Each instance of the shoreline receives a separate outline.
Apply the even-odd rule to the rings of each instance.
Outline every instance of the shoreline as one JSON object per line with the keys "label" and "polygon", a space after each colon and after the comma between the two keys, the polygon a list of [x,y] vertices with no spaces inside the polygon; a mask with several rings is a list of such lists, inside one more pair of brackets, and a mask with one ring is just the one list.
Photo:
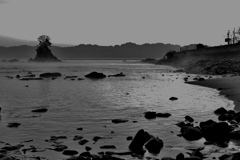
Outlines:
{"label": "shoreline", "polygon": [[207,79],[203,81],[194,81],[184,82],[188,84],[201,86],[211,88],[216,89],[220,91],[219,94],[224,96],[228,98],[228,99],[233,101],[235,106],[234,109],[235,111],[239,112],[240,110],[240,76],[237,76],[233,77],[226,77],[211,79]]}

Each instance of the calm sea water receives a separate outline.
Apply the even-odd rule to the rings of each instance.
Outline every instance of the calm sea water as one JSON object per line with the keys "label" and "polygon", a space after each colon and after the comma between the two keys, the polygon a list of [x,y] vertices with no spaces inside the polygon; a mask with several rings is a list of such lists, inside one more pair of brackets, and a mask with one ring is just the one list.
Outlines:
{"label": "calm sea water", "polygon": [[[106,150],[98,148],[102,145],[115,145],[117,149],[109,151],[127,151],[130,141],[125,140],[127,136],[134,136],[139,129],[144,129],[151,134],[160,138],[164,141],[164,147],[159,155],[147,155],[147,156],[160,158],[167,155],[172,157],[181,152],[183,148],[194,145],[202,145],[204,140],[189,142],[178,136],[179,129],[175,124],[180,121],[184,120],[184,115],[190,115],[198,122],[211,118],[216,120],[216,116],[212,114],[215,109],[219,107],[233,108],[233,103],[224,97],[218,95],[218,91],[208,88],[186,84],[184,83],[183,79],[186,75],[183,73],[172,73],[173,67],[139,63],[131,61],[76,61],[78,60],[52,64],[33,64],[25,62],[19,63],[0,63],[0,106],[2,109],[0,125],[0,141],[14,145],[22,143],[25,149],[32,145],[39,149],[42,152],[27,152],[28,155],[37,155],[51,159],[61,159],[68,158],[60,153],[45,148],[52,148],[52,143],[44,142],[52,136],[65,135],[68,139],[59,140],[62,144],[66,145],[71,149],[76,150],[80,153],[85,151],[85,145],[92,148],[91,153],[95,153]],[[17,79],[9,79],[5,76],[27,75],[29,71],[36,75],[46,72],[61,72],[63,76],[54,80],[48,79],[38,81],[21,81]],[[64,76],[77,76],[80,78],[93,71],[103,72],[108,75],[123,72],[127,77],[111,77],[101,80],[94,80],[86,79],[81,81],[68,79],[64,79]],[[168,118],[159,118],[152,120],[145,119],[143,113],[147,111],[166,112],[173,114]],[[78,141],[73,141],[74,135],[81,135],[90,142],[82,146],[78,144]],[[128,123],[114,124],[110,121],[117,118],[129,119]],[[49,110],[45,113],[32,113],[31,110],[44,107]],[[11,122],[17,122],[22,124],[17,128],[8,128],[7,124]],[[92,138],[95,136],[101,136],[106,137],[94,144]],[[168,101],[171,96],[179,97],[178,101]],[[80,127],[84,128],[82,131],[76,130]],[[24,142],[22,141],[34,140],[31,142]],[[126,157],[130,160],[135,158]],[[137,124],[132,122],[137,120]]]}

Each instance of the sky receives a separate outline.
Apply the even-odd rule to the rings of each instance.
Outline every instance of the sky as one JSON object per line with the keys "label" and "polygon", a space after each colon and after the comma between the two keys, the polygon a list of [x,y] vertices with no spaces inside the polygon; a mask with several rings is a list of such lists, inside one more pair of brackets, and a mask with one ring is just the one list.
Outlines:
{"label": "sky", "polygon": [[139,44],[148,43],[168,43],[182,45],[201,43],[211,46],[225,44],[224,40],[228,30],[237,29],[240,25],[239,17],[240,13],[240,1],[238,0],[154,0],[0,0],[0,35],[29,40],[36,40],[39,36],[44,34],[50,36],[52,42],[57,43],[74,44],[72,45],[85,44],[113,45],[131,42]]}

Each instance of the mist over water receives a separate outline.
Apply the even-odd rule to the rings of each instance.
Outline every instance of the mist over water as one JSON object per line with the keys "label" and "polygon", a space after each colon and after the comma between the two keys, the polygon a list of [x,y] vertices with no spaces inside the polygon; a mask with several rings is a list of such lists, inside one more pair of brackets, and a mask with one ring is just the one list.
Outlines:
{"label": "mist over water", "polygon": [[[191,142],[185,140],[177,135],[180,129],[175,124],[179,121],[184,120],[184,115],[190,115],[198,122],[206,120],[211,118],[216,119],[212,112],[219,107],[233,108],[233,103],[224,97],[218,95],[218,91],[208,88],[185,84],[183,78],[187,75],[183,73],[174,73],[170,72],[173,68],[166,66],[147,64],[142,63],[117,61],[65,61],[61,63],[0,63],[0,106],[2,109],[0,125],[0,141],[6,142],[15,145],[27,140],[33,140],[32,142],[24,143],[26,149],[30,144],[44,151],[35,153],[27,152],[29,154],[39,155],[51,159],[62,159],[67,157],[58,152],[52,151],[45,148],[52,148],[51,143],[45,142],[50,136],[63,135],[68,138],[59,141],[80,153],[85,151],[85,146],[89,146],[92,148],[91,153],[95,153],[106,150],[98,148],[102,145],[114,145],[118,148],[111,151],[127,151],[130,141],[125,140],[127,136],[134,136],[139,129],[144,129],[151,134],[162,139],[165,147],[157,157],[162,157],[170,154],[173,155],[181,152],[180,148],[192,145],[199,145],[204,144],[202,140]],[[49,79],[29,81],[22,81],[15,78],[16,74],[22,76],[27,75],[28,71],[37,76],[42,73],[47,72],[59,72],[64,76],[54,79],[56,80]],[[100,80],[94,80],[86,79],[81,81],[68,79],[64,79],[65,76],[78,76],[78,78],[86,78],[83,76],[93,71],[102,72],[108,75],[123,72],[127,77],[110,77]],[[145,119],[143,113],[147,111],[166,112],[173,114],[168,118],[159,118],[152,120]],[[86,145],[82,146],[72,140],[75,135],[81,135],[89,141]],[[128,123],[114,124],[110,121],[117,118],[128,119]],[[39,108],[47,108],[49,112],[43,113],[32,113],[31,110]],[[17,122],[22,124],[17,128],[8,128],[7,124],[11,122]],[[102,136],[107,137],[94,144],[92,138],[95,136]],[[178,97],[178,101],[169,101],[169,97]],[[12,80],[5,76],[14,76]],[[80,127],[84,129],[81,131],[76,129]],[[175,147],[175,152],[171,153],[173,149]],[[137,124],[132,122],[137,120]]]}

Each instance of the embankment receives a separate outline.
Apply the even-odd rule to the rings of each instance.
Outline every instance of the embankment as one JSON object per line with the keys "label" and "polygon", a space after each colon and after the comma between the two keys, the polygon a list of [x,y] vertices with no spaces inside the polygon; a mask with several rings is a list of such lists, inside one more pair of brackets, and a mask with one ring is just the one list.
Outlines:
{"label": "embankment", "polygon": [[[231,45],[227,45],[219,46],[204,48],[194,50],[180,51],[182,52],[167,53],[164,57],[164,58],[158,61],[157,64],[171,65],[174,66],[184,68],[189,72],[194,72],[194,73],[198,72],[202,73],[201,71],[206,74],[224,74],[229,72],[229,73],[233,72],[230,70],[234,69],[234,73],[239,71],[240,64],[239,66],[240,58],[240,44],[233,44]],[[225,68],[226,72],[225,71],[221,71],[217,69],[218,67]],[[231,69],[228,71],[227,67]],[[215,73],[215,69],[217,70]],[[208,70],[210,71],[212,72],[208,72]]]}

